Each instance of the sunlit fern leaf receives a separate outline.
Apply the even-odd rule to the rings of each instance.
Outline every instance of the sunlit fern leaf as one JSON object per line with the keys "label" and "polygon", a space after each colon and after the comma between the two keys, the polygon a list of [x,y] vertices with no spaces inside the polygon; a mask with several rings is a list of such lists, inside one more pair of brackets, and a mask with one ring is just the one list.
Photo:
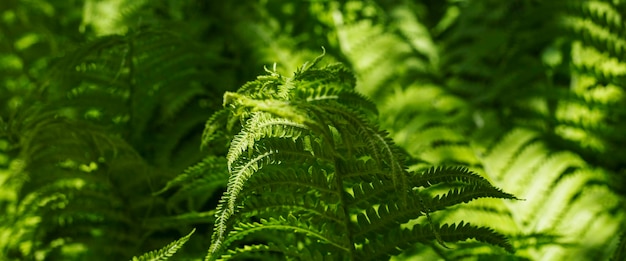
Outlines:
{"label": "sunlit fern leaf", "polygon": [[[397,26],[398,34],[407,39],[406,42],[409,42],[414,51],[412,52],[413,56],[418,57],[427,61],[427,65],[431,65],[436,66],[438,62],[438,54],[436,45],[432,39],[429,30],[417,19],[419,19],[415,13],[412,13],[410,9],[398,7],[390,12],[393,17],[394,25],[393,23],[392,28]],[[424,69],[430,69],[429,67]]]}
{"label": "sunlit fern leaf", "polygon": [[381,115],[389,115],[381,118],[383,128],[391,129],[391,137],[414,157],[418,158],[431,164],[420,166],[426,168],[434,164],[459,165],[468,165],[472,166],[478,163],[474,152],[469,146],[467,136],[463,133],[468,127],[474,124],[471,120],[466,103],[459,98],[446,93],[443,88],[433,85],[426,86],[414,84],[410,86],[405,90],[396,90],[395,94],[389,96],[381,104]]}
{"label": "sunlit fern leaf", "polygon": [[[396,137],[401,137],[402,144],[423,144],[424,151],[409,150],[419,157],[435,163],[472,164],[472,168],[519,197],[525,199],[526,193],[520,193],[525,186],[516,186],[528,180],[526,176],[537,170],[531,167],[547,159],[548,150],[545,145],[537,142],[541,137],[526,132],[512,131],[506,139],[496,143],[500,148],[497,152],[489,153],[488,158],[484,158],[483,148],[474,146],[481,144],[466,142],[470,139],[463,134],[467,126],[458,126],[463,123],[472,123],[471,115],[452,113],[456,118],[442,116],[436,117],[431,116],[440,113],[438,108],[428,101],[436,90],[443,97],[448,96],[436,86],[429,87],[435,90],[429,93],[420,86],[401,92],[401,94],[416,93],[418,89],[422,95],[411,98],[400,95],[389,100],[388,105],[382,108],[391,110],[382,112],[388,116],[382,118],[388,119]],[[442,222],[470,216],[485,220],[502,220],[489,225],[494,225],[500,231],[515,233],[524,226],[515,217],[519,214],[520,218],[525,215],[517,212],[516,208],[525,209],[525,207],[509,207],[505,205],[525,205],[528,200],[504,205],[499,201],[471,202],[452,211],[439,213],[435,219]],[[563,213],[558,206],[563,200],[567,201],[567,194],[558,194],[550,200],[542,201],[533,198],[533,202],[546,203],[545,208],[553,211],[544,212],[548,216],[554,216],[554,213]],[[488,122],[489,118],[484,117],[483,111],[475,114],[474,120],[478,128],[493,128],[494,122]],[[554,227],[557,223],[538,222],[544,219],[539,214],[528,219],[531,224],[547,227]],[[461,112],[466,111],[464,102],[459,102],[459,98],[454,99],[458,102],[440,107],[443,109],[453,111],[459,107]],[[555,162],[564,161],[575,166],[579,166],[580,160],[573,159],[566,154],[554,158]],[[572,179],[577,180],[576,184],[586,184],[594,179],[584,175]],[[556,186],[562,190],[568,189],[570,182],[565,182],[570,178],[563,178],[563,184]],[[568,246],[565,240],[552,243],[552,247],[560,245],[564,247]],[[579,193],[582,185],[575,185],[571,193]],[[505,183],[501,182],[502,177],[517,177]],[[559,233],[552,231],[537,232],[532,230],[525,233]],[[420,139],[422,131],[427,133],[426,140]],[[597,216],[611,220],[608,216],[599,213]],[[559,167],[546,165],[546,169],[539,170],[545,172],[548,168]],[[533,195],[539,196],[542,192],[534,191]],[[521,251],[520,256],[528,256],[525,251]],[[534,182],[533,188],[543,187]],[[390,114],[386,114],[390,112],[397,107],[397,112]],[[614,226],[610,225],[606,228],[611,231]],[[415,102],[415,98],[421,101],[422,97],[424,102]],[[512,166],[511,161],[520,161]],[[567,173],[559,169],[554,172]],[[403,137],[414,137],[412,140]],[[417,169],[425,169],[424,165]],[[401,118],[390,117],[392,115]],[[549,177],[545,173],[543,177]],[[528,245],[524,247],[534,248]],[[485,171],[481,170],[484,165]],[[533,246],[539,248],[543,246]]]}
{"label": "sunlit fern leaf", "polygon": [[624,53],[624,41],[618,37],[623,34],[622,13],[615,9],[615,4],[607,1],[597,1],[593,2],[577,1],[573,1],[567,6],[567,11],[563,17],[563,22],[571,30],[575,31],[581,39],[586,45],[590,45],[601,51],[606,52],[611,56],[619,59],[623,58]]}
{"label": "sunlit fern leaf", "polygon": [[[424,202],[425,193],[410,191],[423,189],[422,185],[430,186],[428,177],[408,173],[404,164],[405,153],[394,145],[386,132],[380,130],[374,121],[376,109],[365,98],[353,92],[354,84],[337,65],[318,68],[304,66],[294,74],[294,78],[286,78],[272,71],[243,86],[237,93],[226,93],[224,99],[227,112],[218,112],[207,125],[211,133],[235,131],[227,157],[230,175],[227,188],[218,206],[212,240],[206,260],[228,259],[238,255],[269,252],[290,257],[292,249],[304,247],[326,253],[333,253],[332,259],[360,260],[362,249],[387,243],[390,239],[380,235],[401,234],[402,224],[419,218],[429,229],[422,241],[436,240],[441,243],[475,237],[495,245],[506,246],[490,231],[477,229],[456,237],[451,235],[472,230],[466,227],[437,227],[430,218],[429,213],[463,202],[486,197],[515,198],[494,187],[484,180],[477,182],[478,178],[464,169],[458,168],[430,170],[433,177],[447,171],[448,178],[435,178],[432,183],[454,183],[454,181],[468,181],[468,189],[450,190],[446,197]],[[387,256],[397,252],[396,246],[386,245],[380,255]],[[228,118],[236,118],[242,128],[228,129],[226,121],[234,122]],[[410,238],[405,244],[421,242],[419,238]],[[275,238],[279,238],[283,248],[276,249]],[[313,257],[300,254],[298,258],[307,260]],[[423,180],[409,183],[409,177]],[[445,238],[439,234],[441,228],[447,233]],[[246,247],[247,242],[256,242],[253,247]]]}
{"label": "sunlit fern leaf", "polygon": [[[426,27],[418,21],[424,17],[411,12],[412,5],[387,5],[388,12],[384,13],[375,4],[364,3],[368,8],[377,9],[373,16],[382,18],[384,22],[376,23],[375,18],[365,18],[354,21],[352,19],[344,21],[345,16],[339,13],[333,15],[341,49],[351,63],[360,82],[359,90],[373,98],[380,99],[387,95],[379,86],[386,86],[386,88],[402,88],[407,76],[431,80],[439,59],[437,51]],[[346,5],[352,4],[357,1],[349,1]]]}
{"label": "sunlit fern leaf", "polygon": [[[571,1],[565,6],[562,18],[562,28],[569,32],[571,51],[571,71],[572,81],[571,92],[578,96],[584,96],[589,104],[575,104],[564,102],[557,112],[557,116],[560,121],[556,130],[560,137],[568,141],[567,146],[579,151],[588,160],[592,163],[605,166],[611,170],[618,171],[621,166],[607,155],[620,155],[616,158],[621,158],[625,155],[618,144],[622,144],[624,140],[623,135],[613,135],[624,128],[623,120],[625,115],[623,101],[625,87],[622,80],[626,74],[626,64],[623,62],[626,48],[623,29],[624,12],[622,3],[607,1]],[[608,108],[600,110],[594,108],[593,103],[606,104]],[[603,132],[595,132],[599,128]]]}
{"label": "sunlit fern leaf", "polygon": [[[536,135],[532,132],[520,129],[516,129],[506,134],[502,139],[495,143],[494,147],[487,152],[489,158],[484,160],[489,162],[489,165],[485,166],[486,171],[490,172],[492,177],[497,178],[504,178],[500,175],[505,172],[515,158],[520,153],[519,149],[536,140]],[[528,160],[528,158],[520,157],[524,160]]]}
{"label": "sunlit fern leaf", "polygon": [[195,231],[194,228],[190,233],[183,237],[169,244],[158,250],[152,251],[144,254],[138,257],[133,257],[130,261],[163,261],[167,260],[171,257],[188,241],[191,236]]}
{"label": "sunlit fern leaf", "polygon": [[298,159],[313,165],[316,158],[311,153],[306,151],[303,142],[295,143],[288,139],[280,138],[275,138],[270,142],[266,143],[267,145],[271,144],[277,148],[267,151],[261,151],[250,156],[237,161],[235,166],[231,170],[231,174],[228,184],[228,189],[222,200],[222,204],[218,209],[218,214],[215,237],[223,237],[226,228],[227,222],[234,213],[241,201],[239,194],[243,189],[245,184],[250,177],[262,168],[267,169],[265,166],[282,162],[289,162]]}
{"label": "sunlit fern leaf", "polygon": [[[233,163],[242,156],[244,152],[250,152],[254,143],[254,142],[266,137],[276,137],[296,139],[308,132],[308,127],[304,124],[291,121],[287,119],[274,118],[268,113],[259,112],[257,113],[253,113],[247,125],[243,127],[242,132],[237,135],[232,139],[229,151],[226,158],[228,159],[228,168],[230,170]],[[250,157],[250,153],[246,156]]]}
{"label": "sunlit fern leaf", "polygon": [[366,115],[376,115],[378,112],[375,104],[361,94],[349,89],[347,90],[343,89],[342,85],[333,83],[325,83],[322,81],[306,88],[298,88],[294,96],[295,99],[300,98],[304,99],[308,102],[313,103],[317,102],[322,103],[329,101],[337,101],[344,104],[351,104],[353,109],[357,109]]}
{"label": "sunlit fern leaf", "polygon": [[[393,78],[399,74],[401,69],[407,71],[413,67],[426,67],[425,62],[418,60],[405,60],[405,58],[410,57],[412,47],[400,38],[390,33],[386,32],[383,27],[379,25],[375,25],[370,21],[359,21],[353,24],[343,24],[341,14],[337,13],[335,20],[341,50],[348,58],[357,74],[359,81],[359,91],[360,91],[371,97],[379,97],[382,93],[377,87],[390,83]],[[398,66],[398,61],[406,63],[406,67]]]}
{"label": "sunlit fern leaf", "polygon": [[[544,246],[538,256],[571,257],[577,255],[590,257],[596,254],[607,257],[608,253],[585,252],[594,248],[582,249],[575,245],[583,238],[587,244],[597,247],[607,244],[615,237],[615,231],[618,227],[621,214],[611,214],[617,206],[617,198],[607,189],[605,177],[606,173],[591,168],[576,155],[568,152],[551,152],[537,138],[536,133],[527,130],[517,129],[508,134],[483,158],[487,174],[494,177],[503,188],[526,200],[513,203],[507,203],[520,231],[525,234],[544,233],[560,236],[562,244]],[[576,227],[592,227],[604,225],[592,235],[581,230],[570,227],[573,223],[577,223]],[[590,208],[586,203],[604,196],[605,207]]]}

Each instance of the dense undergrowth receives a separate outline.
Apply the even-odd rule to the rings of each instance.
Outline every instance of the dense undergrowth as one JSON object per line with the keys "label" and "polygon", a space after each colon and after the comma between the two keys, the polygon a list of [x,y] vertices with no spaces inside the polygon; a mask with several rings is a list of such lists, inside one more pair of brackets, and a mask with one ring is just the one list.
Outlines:
{"label": "dense undergrowth", "polygon": [[619,1],[471,1],[238,1],[10,0],[0,4],[0,260],[213,260],[217,259],[300,260],[624,260],[626,155],[625,32],[626,3]]}

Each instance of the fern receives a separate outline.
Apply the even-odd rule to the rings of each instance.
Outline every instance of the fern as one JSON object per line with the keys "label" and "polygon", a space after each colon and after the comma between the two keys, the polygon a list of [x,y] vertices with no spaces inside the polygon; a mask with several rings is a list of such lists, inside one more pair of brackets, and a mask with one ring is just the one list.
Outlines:
{"label": "fern", "polygon": [[[557,207],[557,202],[568,202],[571,196],[593,198],[595,192],[617,201],[606,188],[608,172],[587,164],[586,160],[612,168],[597,152],[609,149],[612,140],[620,144],[613,131],[622,128],[618,123],[604,124],[606,117],[601,114],[610,103],[615,111],[621,91],[612,86],[589,85],[591,77],[574,75],[574,84],[583,83],[594,88],[593,93],[582,87],[573,92],[566,89],[569,82],[562,80],[569,75],[569,49],[576,56],[581,50],[575,42],[571,50],[563,40],[573,37],[603,53],[608,46],[607,54],[619,58],[619,19],[618,3],[591,2],[551,3],[498,3],[494,1],[448,5],[448,17],[428,33],[424,31],[423,22],[432,19],[431,14],[402,12],[416,7],[406,4],[388,4],[378,16],[390,15],[385,23],[373,24],[370,18],[337,24],[341,46],[357,73],[370,86],[363,90],[380,105],[384,127],[389,129],[393,138],[413,156],[419,159],[410,168],[418,170],[428,169],[431,164],[465,165],[482,176],[525,200],[508,204],[497,201],[481,200],[432,216],[441,222],[463,218],[476,224],[490,219],[496,230],[511,235],[514,245],[522,246],[515,256],[531,258],[582,255],[608,257],[607,251],[595,250],[610,244],[622,214],[611,217],[618,207],[616,203],[601,209],[587,210],[575,207],[576,203],[570,203],[575,211],[563,206]],[[574,220],[585,212],[607,222],[589,252],[574,252],[577,242],[592,239],[582,236],[569,236],[578,232],[561,230],[559,221]],[[618,85],[618,71],[611,69],[607,59],[598,59],[595,65],[576,65],[591,60],[576,58],[573,73],[591,74],[600,84],[613,83]],[[381,64],[395,64],[397,68],[409,68],[415,72],[397,77],[384,76],[376,80],[367,79],[391,72]],[[459,250],[450,255],[433,248],[438,255],[453,259],[473,257],[477,247],[466,244],[471,250]],[[539,134],[517,130],[510,132],[517,138],[497,140],[492,137],[503,135],[509,126],[523,126],[536,130]],[[489,153],[490,143],[499,143],[505,150]],[[551,209],[550,213],[530,215],[532,209]],[[533,237],[543,243],[531,246],[524,242]],[[539,240],[544,238],[557,238],[551,245]],[[419,61],[420,67],[405,65],[410,60]],[[556,192],[549,199],[539,198],[548,192]],[[522,41],[524,35],[532,35],[533,41]],[[609,34],[591,29],[605,27]],[[429,48],[435,40],[441,49]],[[407,46],[413,46],[415,52],[409,54]],[[567,152],[559,149],[569,149],[583,157]],[[394,90],[394,96],[387,91],[391,85]],[[563,27],[574,33],[567,36]],[[420,250],[423,258],[430,254]],[[510,171],[503,170],[504,166],[510,166]],[[555,15],[537,15],[548,12]]]}
{"label": "fern", "polygon": [[[623,137],[619,134],[624,127],[619,119],[623,119],[624,113],[623,100],[624,86],[621,80],[624,74],[624,64],[622,60],[624,49],[623,33],[620,29],[624,14],[620,3],[613,3],[609,1],[588,2],[582,1],[576,1],[567,5],[562,20],[563,28],[569,32],[572,51],[572,95],[583,97],[587,105],[571,104],[563,104],[559,117],[562,122],[558,127],[557,131],[564,138],[577,146],[569,145],[594,162],[607,166],[610,170],[618,170],[620,163],[610,162],[605,155],[622,155],[622,151],[614,145],[623,143]],[[574,110],[579,111],[580,118],[573,119],[565,110]],[[593,57],[589,59],[580,59],[584,57]]]}
{"label": "fern", "polygon": [[[184,224],[207,224],[206,218],[214,213],[201,208],[211,195],[192,200],[188,197],[199,191],[197,187],[184,187],[172,195],[150,196],[155,185],[200,159],[196,144],[189,141],[200,135],[202,123],[210,113],[205,110],[215,104],[200,101],[213,95],[206,91],[207,69],[219,58],[198,55],[199,46],[167,31],[143,27],[138,31],[133,26],[127,35],[112,35],[96,38],[79,45],[69,40],[74,34],[60,33],[68,38],[54,38],[54,29],[76,32],[76,15],[64,5],[48,5],[43,2],[35,6],[25,3],[9,3],[5,15],[16,16],[16,22],[25,24],[14,28],[23,32],[10,33],[14,29],[3,28],[2,53],[19,54],[12,47],[15,40],[34,31],[43,36],[36,39],[53,38],[45,43],[35,40],[33,48],[26,48],[30,56],[20,56],[21,70],[32,74],[27,82],[18,79],[7,81],[3,72],[1,98],[14,104],[12,109],[4,105],[0,113],[9,123],[3,126],[1,139],[9,138],[11,148],[7,150],[9,169],[1,175],[2,199],[11,199],[11,204],[0,203],[2,209],[1,234],[13,236],[1,242],[3,260],[56,258],[66,260],[85,259],[125,259],[137,252],[163,245],[162,241],[171,240],[171,229]],[[55,22],[47,13],[40,19],[24,19],[42,11],[68,14],[65,27],[49,28]],[[220,181],[206,179],[203,188],[219,189],[226,183],[223,177]],[[81,35],[75,39],[81,43],[86,35]],[[4,88],[5,83],[14,87]],[[37,53],[28,51],[38,49]]]}
{"label": "fern", "polygon": [[[606,245],[611,239],[619,226],[619,218],[613,216],[612,211],[618,207],[617,199],[603,184],[607,181],[601,179],[602,174],[586,165],[580,158],[573,154],[565,152],[549,153],[541,142],[535,140],[536,136],[531,132],[523,130],[515,130],[506,136],[488,153],[484,159],[486,163],[493,162],[485,165],[486,171],[495,177],[499,184],[527,200],[516,206],[510,206],[519,228],[527,234],[544,232],[550,234],[563,235],[562,242],[569,242],[574,245],[563,245],[564,249],[557,246],[545,248],[543,255],[558,255],[569,257],[585,255],[585,250],[578,247],[575,242],[579,242],[580,238],[585,238],[585,244],[599,246]],[[593,227],[601,224],[596,222],[602,222],[603,229],[596,231],[593,235],[587,235],[586,230],[573,230],[570,222],[589,222],[584,227]],[[601,196],[607,203],[604,207],[598,208],[581,207],[588,200],[592,201]],[[534,185],[539,183],[552,185],[545,187]],[[586,214],[595,218],[582,219]],[[570,202],[564,206],[562,202]],[[532,190],[527,188],[537,188]]]}
{"label": "fern", "polygon": [[[168,32],[147,29],[143,31],[132,32],[125,36],[116,35],[103,37],[85,44],[57,61],[49,78],[55,83],[49,92],[59,94],[68,93],[59,97],[52,97],[51,103],[57,105],[69,117],[80,117],[106,126],[110,126],[123,135],[151,162],[167,168],[172,162],[184,165],[174,157],[183,145],[183,140],[190,135],[197,135],[197,131],[208,114],[202,114],[197,101],[209,95],[204,86],[212,75],[203,73],[215,60],[208,56],[197,55],[200,47],[185,43],[183,38]],[[193,158],[193,153],[180,156],[190,165],[201,158]],[[151,140],[153,145],[147,146],[143,141]],[[154,130],[159,130],[159,134],[153,134]]]}
{"label": "fern", "polygon": [[624,251],[626,248],[624,238],[624,234],[623,232],[620,236],[619,242],[616,249],[613,254],[612,259],[613,260],[619,260],[624,258]]}
{"label": "fern", "polygon": [[[493,260],[621,259],[624,246],[624,133],[624,4],[620,1],[494,1],[267,1],[242,3],[195,1],[39,1],[3,2],[0,32],[0,259],[19,260],[127,259],[139,252],[158,249],[140,258],[165,259],[177,251],[176,260],[227,259],[380,260]],[[346,63],[318,68],[319,58],[311,63],[321,45],[327,60]],[[265,64],[277,63],[256,80],[243,85]],[[188,241],[192,227],[201,232]]]}
{"label": "fern", "polygon": [[188,241],[191,236],[195,231],[195,228],[187,235],[173,242],[158,250],[152,251],[144,254],[138,257],[133,257],[130,261],[163,261],[167,260],[172,256]]}
{"label": "fern", "polygon": [[[305,65],[288,79],[273,71],[245,85],[236,93],[225,93],[225,111],[219,113],[208,122],[205,144],[218,132],[239,131],[232,139],[227,157],[230,175],[227,188],[218,206],[212,241],[206,260],[239,258],[247,256],[281,255],[309,259],[321,253],[322,258],[366,260],[397,254],[399,249],[418,242],[426,243],[436,238],[439,242],[464,240],[470,238],[499,245],[512,252],[512,248],[504,237],[490,230],[466,225],[437,227],[428,218],[430,214],[457,204],[485,197],[515,199],[512,195],[502,192],[478,176],[463,169],[432,169],[422,174],[408,173],[404,164],[405,156],[374,123],[376,109],[372,104],[354,91],[355,81],[347,71],[337,64],[315,69],[317,59],[310,65]],[[427,188],[436,183],[458,183],[454,181],[467,181],[458,189],[452,189],[444,196],[428,199]],[[411,233],[400,225],[414,219],[423,219],[420,224],[415,224]],[[228,117],[242,123],[241,128],[228,128]],[[293,250],[303,248],[316,250],[308,257]]]}
{"label": "fern", "polygon": [[[142,205],[124,204],[125,191],[120,182],[121,175],[132,174],[135,178],[126,180],[126,185],[131,185],[138,181],[145,182],[146,170],[137,154],[122,140],[104,133],[95,127],[66,120],[49,118],[48,114],[31,115],[21,131],[20,144],[20,159],[24,160],[24,167],[7,178],[13,181],[2,185],[6,189],[12,189],[5,185],[12,184],[17,191],[15,210],[8,211],[11,215],[8,223],[14,228],[12,244],[4,245],[6,251],[12,254],[11,258],[33,258],[38,255],[61,258],[65,252],[73,252],[73,258],[91,258],[95,256],[124,257],[128,255],[138,237],[137,231],[131,226],[135,222],[131,214],[141,211]],[[108,248],[95,251],[103,242],[119,242],[119,245],[112,245]]]}

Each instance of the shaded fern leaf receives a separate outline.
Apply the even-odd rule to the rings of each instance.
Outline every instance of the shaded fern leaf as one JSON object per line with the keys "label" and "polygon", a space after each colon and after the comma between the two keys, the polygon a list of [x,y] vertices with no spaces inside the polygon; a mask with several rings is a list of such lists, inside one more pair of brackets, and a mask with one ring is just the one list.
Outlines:
{"label": "shaded fern leaf", "polygon": [[626,258],[626,233],[622,232],[622,233],[620,236],[619,242],[614,252],[611,260],[621,260],[625,258]]}
{"label": "shaded fern leaf", "polygon": [[[20,158],[24,159],[24,169],[14,173],[16,179],[24,180],[19,186],[17,199],[17,208],[11,215],[10,225],[15,228],[13,240],[15,245],[10,244],[6,248],[22,257],[29,259],[36,255],[43,255],[49,258],[67,259],[71,258],[96,260],[115,258],[127,258],[136,246],[141,228],[135,225],[134,215],[142,211],[142,206],[129,204],[124,201],[128,189],[138,183],[144,184],[147,170],[142,160],[130,146],[118,137],[113,136],[94,126],[58,117],[54,118],[45,113],[35,114],[27,116],[31,119],[23,121]],[[19,245],[25,242],[41,242],[31,248],[20,250]],[[67,249],[73,247],[83,250],[68,254]],[[59,245],[60,240],[72,243]],[[141,193],[140,189],[134,188],[135,192]],[[109,246],[105,249],[100,247],[105,244]],[[25,181],[25,175],[30,177]],[[124,182],[120,181],[124,175]]]}
{"label": "shaded fern leaf", "polygon": [[228,124],[228,121],[231,111],[226,109],[221,109],[215,113],[206,121],[205,126],[202,137],[201,149],[205,148],[211,144],[219,138],[223,138],[226,136],[226,132]]}
{"label": "shaded fern leaf", "polygon": [[[112,130],[122,135],[150,162],[159,166],[168,167],[179,159],[190,163],[201,159],[196,157],[197,153],[187,153],[185,139],[191,135],[196,135],[203,122],[210,115],[199,104],[201,99],[210,95],[206,88],[212,76],[208,68],[216,64],[218,59],[202,51],[200,47],[188,42],[182,37],[170,32],[147,29],[130,33],[124,36],[115,35],[94,39],[59,59],[51,71],[49,80],[53,83],[50,88],[50,101],[64,116],[76,119],[83,118],[104,126],[110,126]],[[187,154],[179,156],[175,152]]]}
{"label": "shaded fern leaf", "polygon": [[181,174],[169,181],[167,183],[161,190],[153,193],[154,196],[159,195],[177,186],[182,186],[181,190],[190,189],[189,186],[195,186],[199,183],[210,183],[210,181],[202,181],[208,177],[218,183],[226,177],[225,173],[226,167],[225,161],[221,158],[213,157],[209,156],[204,159],[195,165],[188,168]]}
{"label": "shaded fern leaf", "polygon": [[[194,213],[201,207],[211,198],[217,194],[221,193],[221,190],[226,186],[228,178],[228,171],[226,161],[223,157],[208,156],[200,162],[188,168],[182,173],[172,179],[160,190],[152,193],[153,196],[163,197],[166,201],[168,209],[173,209],[180,210],[183,205],[191,209],[184,209],[192,211],[187,218],[194,219]],[[167,217],[156,217],[163,218],[167,220],[178,217]],[[185,214],[179,214],[179,218],[185,216]],[[207,220],[202,221],[207,223]]]}

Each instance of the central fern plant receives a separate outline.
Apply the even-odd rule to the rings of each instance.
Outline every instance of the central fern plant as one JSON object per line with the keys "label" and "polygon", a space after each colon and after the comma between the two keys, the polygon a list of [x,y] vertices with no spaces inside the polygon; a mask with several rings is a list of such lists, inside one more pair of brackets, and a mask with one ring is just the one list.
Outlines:
{"label": "central fern plant", "polygon": [[[448,207],[485,197],[515,199],[513,195],[504,192],[490,184],[486,179],[462,167],[441,167],[410,171],[405,167],[408,157],[376,124],[377,110],[375,105],[355,91],[355,77],[339,64],[316,66],[321,56],[311,64],[305,64],[289,78],[279,74],[274,69],[243,86],[235,93],[227,92],[224,96],[224,108],[208,120],[203,139],[203,146],[217,146],[219,141],[230,140],[224,168],[230,173],[226,190],[218,204],[211,245],[205,260],[294,258],[304,260],[380,260],[400,253],[418,243],[429,244],[435,240],[445,247],[446,243],[473,239],[499,246],[512,253],[513,248],[505,236],[485,227],[474,226],[462,221],[452,224],[435,224],[429,216],[435,212],[443,211]],[[185,175],[171,182],[180,184],[192,179]]]}

